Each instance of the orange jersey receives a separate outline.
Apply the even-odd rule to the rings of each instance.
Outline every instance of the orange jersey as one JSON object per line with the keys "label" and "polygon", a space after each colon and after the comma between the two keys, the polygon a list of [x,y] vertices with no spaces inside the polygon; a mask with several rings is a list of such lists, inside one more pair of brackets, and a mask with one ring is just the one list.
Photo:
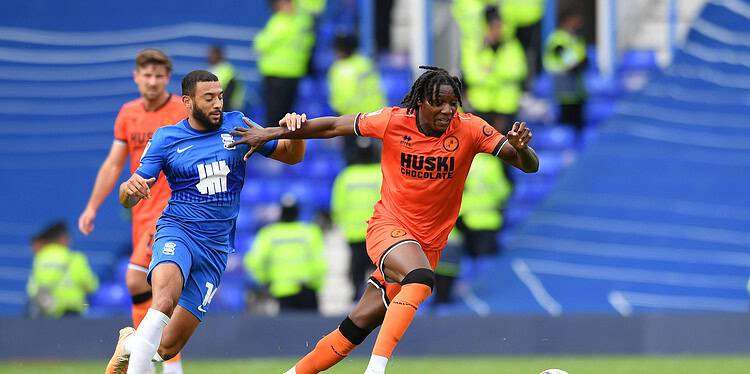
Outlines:
{"label": "orange jersey", "polygon": [[[126,143],[129,155],[131,175],[136,170],[145,147],[155,131],[162,126],[174,124],[187,117],[186,109],[179,96],[171,95],[166,103],[154,111],[146,111],[141,98],[129,102],[123,105],[119,112],[115,122],[114,135],[115,139]],[[144,237],[156,222],[171,196],[171,192],[165,177],[161,174],[151,189],[152,199],[144,200],[132,208],[133,226],[132,236],[133,244],[136,248],[139,243],[144,241]]]}
{"label": "orange jersey", "polygon": [[426,251],[442,250],[459,214],[464,184],[474,157],[478,153],[488,153],[498,155],[505,137],[479,117],[469,114],[457,113],[445,133],[438,137],[428,137],[418,130],[415,113],[407,114],[406,108],[392,107],[357,116],[355,123],[356,135],[382,139],[382,164],[383,181],[381,189],[381,199],[376,204],[371,226],[378,221],[395,221],[408,229]]}

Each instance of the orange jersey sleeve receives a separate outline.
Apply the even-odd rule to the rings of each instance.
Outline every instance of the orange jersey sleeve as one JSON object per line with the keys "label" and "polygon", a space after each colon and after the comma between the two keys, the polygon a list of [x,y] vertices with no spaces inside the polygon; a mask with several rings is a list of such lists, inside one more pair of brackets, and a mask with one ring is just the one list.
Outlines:
{"label": "orange jersey sleeve", "polygon": [[370,137],[372,138],[383,139],[385,133],[394,111],[398,109],[397,107],[385,107],[373,112],[367,113],[360,113],[355,120],[355,133],[359,136]]}
{"label": "orange jersey sleeve", "polygon": [[464,114],[467,120],[465,126],[469,127],[470,131],[474,138],[477,149],[477,153],[487,153],[496,156],[499,154],[500,148],[506,137],[478,116]]}
{"label": "orange jersey sleeve", "polygon": [[123,106],[118,113],[117,117],[115,121],[114,132],[114,138],[120,141],[127,142],[127,131],[126,127],[128,122],[125,120],[126,112],[125,106]]}

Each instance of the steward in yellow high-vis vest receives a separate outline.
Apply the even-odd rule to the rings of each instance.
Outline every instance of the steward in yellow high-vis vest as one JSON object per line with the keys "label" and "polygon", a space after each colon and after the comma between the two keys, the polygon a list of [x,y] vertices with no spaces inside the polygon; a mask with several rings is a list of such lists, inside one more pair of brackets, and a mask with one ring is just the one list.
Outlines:
{"label": "steward in yellow high-vis vest", "polygon": [[39,247],[36,251],[33,262],[32,269],[27,286],[27,290],[32,309],[37,311],[41,315],[46,317],[57,318],[67,315],[75,315],[82,314],[88,307],[86,296],[98,289],[98,279],[91,269],[86,257],[83,253],[70,250],[68,246],[69,238],[67,229],[63,223],[59,223],[52,226],[36,237],[34,241]]}
{"label": "steward in yellow high-vis vest", "polygon": [[297,221],[299,208],[293,199],[282,202],[282,213],[280,222],[268,225],[259,230],[250,250],[244,257],[245,268],[261,284],[267,286],[271,296],[278,300],[282,311],[297,310],[318,310],[317,294],[322,288],[327,271],[327,264],[324,254],[323,233],[317,225]]}
{"label": "steward in yellow high-vis vest", "polygon": [[504,173],[502,161],[496,157],[486,154],[477,154],[474,159],[464,188],[461,208],[459,216],[461,221],[459,225],[464,236],[465,249],[470,256],[475,257],[481,255],[498,253],[497,235],[503,224],[502,210],[512,191],[512,185]]}
{"label": "steward in yellow high-vis vest", "polygon": [[351,252],[350,260],[349,275],[354,292],[352,296],[353,301],[359,299],[365,288],[365,281],[374,268],[366,251],[365,239],[367,228],[367,221],[372,217],[375,205],[380,198],[380,193],[382,182],[382,173],[374,143],[370,139],[357,137],[347,157],[350,161],[349,165],[340,172],[334,182],[331,198],[331,213],[334,224],[343,232]]}
{"label": "steward in yellow high-vis vest", "polygon": [[583,75],[586,65],[587,55],[585,41],[579,34],[583,24],[583,18],[579,14],[570,13],[563,15],[559,28],[549,36],[544,49],[543,63],[546,70],[553,74],[555,86],[555,95],[560,107],[560,122],[571,125],[580,131],[584,126],[583,109],[586,99],[586,93]]}
{"label": "steward in yellow high-vis vest", "polygon": [[296,9],[293,0],[273,0],[272,4],[274,12],[262,30],[254,38],[254,48],[258,56],[258,68],[263,78],[263,93],[267,122],[275,122],[291,111],[296,98],[299,79],[306,75],[315,38],[313,28],[313,17],[308,13]]}
{"label": "steward in yellow high-vis vest", "polygon": [[343,35],[336,38],[334,46],[337,58],[328,73],[328,81],[330,92],[330,106],[340,115],[363,113],[368,113],[380,109],[386,105],[385,96],[381,87],[380,77],[373,63],[369,58],[357,53],[357,39],[352,35]]}
{"label": "steward in yellow high-vis vest", "polygon": [[217,76],[224,92],[224,111],[242,111],[244,106],[245,92],[246,94],[245,84],[238,76],[234,66],[228,61],[225,58],[223,49],[219,46],[212,46],[209,50],[208,61],[210,65],[210,71]]}
{"label": "steward in yellow high-vis vest", "polygon": [[462,69],[467,86],[467,97],[475,113],[493,125],[499,125],[502,130],[511,125],[519,109],[521,98],[523,94],[522,84],[527,74],[527,66],[524,51],[520,43],[515,37],[507,35],[496,8],[490,8],[486,15],[488,27],[484,40],[471,44],[462,46]]}

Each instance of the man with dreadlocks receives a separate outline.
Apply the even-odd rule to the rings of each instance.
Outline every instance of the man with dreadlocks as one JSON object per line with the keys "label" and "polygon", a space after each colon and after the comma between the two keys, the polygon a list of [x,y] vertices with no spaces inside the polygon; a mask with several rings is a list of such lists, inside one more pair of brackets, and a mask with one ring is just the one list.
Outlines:
{"label": "man with dreadlocks", "polygon": [[305,115],[287,115],[284,119],[294,132],[287,127],[237,129],[233,134],[241,137],[233,143],[251,145],[248,155],[265,142],[282,138],[327,138],[350,135],[382,139],[382,164],[383,180],[380,200],[376,203],[373,217],[369,220],[366,241],[368,255],[377,268],[368,282],[368,287],[356,307],[335,330],[321,339],[312,351],[286,373],[306,374],[324,371],[343,359],[377,327],[381,325],[366,374],[384,373],[387,362],[398,342],[409,326],[420,304],[431,294],[434,283],[434,269],[459,213],[463,187],[473,159],[477,153],[489,153],[526,172],[537,172],[539,163],[535,152],[528,145],[533,133],[522,123],[515,123],[505,137],[483,120],[471,114],[457,113],[461,104],[460,81],[443,69],[425,66],[426,71],[416,80],[400,107],[384,108],[371,113],[306,119]]}

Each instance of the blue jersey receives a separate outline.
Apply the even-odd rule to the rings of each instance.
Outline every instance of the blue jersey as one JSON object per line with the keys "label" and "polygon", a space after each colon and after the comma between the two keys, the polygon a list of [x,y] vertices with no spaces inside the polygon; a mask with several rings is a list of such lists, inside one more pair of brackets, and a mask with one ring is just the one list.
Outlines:
{"label": "blue jersey", "polygon": [[[158,177],[160,172],[164,172],[172,192],[171,198],[157,223],[157,227],[172,225],[177,226],[190,235],[198,243],[212,249],[224,252],[233,252],[235,224],[239,209],[240,194],[244,183],[245,169],[244,155],[250,148],[246,145],[227,147],[234,140],[230,132],[236,127],[248,127],[242,119],[244,115],[237,111],[223,113],[223,123],[217,131],[202,132],[192,128],[186,119],[176,124],[160,128],[154,133],[143,154],[140,165],[136,171],[142,178]],[[274,152],[278,141],[273,141],[266,144],[256,152],[268,156]]]}

